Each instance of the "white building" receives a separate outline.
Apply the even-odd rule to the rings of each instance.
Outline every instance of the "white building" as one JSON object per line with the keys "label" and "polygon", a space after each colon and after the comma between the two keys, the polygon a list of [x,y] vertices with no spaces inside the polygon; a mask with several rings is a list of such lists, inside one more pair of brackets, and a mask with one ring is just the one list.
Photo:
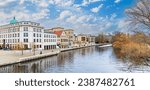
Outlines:
{"label": "white building", "polygon": [[57,35],[56,35],[53,33],[45,33],[44,31],[44,27],[43,27],[38,23],[33,22],[29,21],[25,21],[17,22],[14,17],[14,19],[9,22],[11,23],[6,25],[0,26],[0,47],[3,48],[17,49],[19,46],[19,48],[21,47],[25,49],[36,49],[34,48],[41,49],[45,49],[43,50],[51,49],[55,49],[57,44]]}

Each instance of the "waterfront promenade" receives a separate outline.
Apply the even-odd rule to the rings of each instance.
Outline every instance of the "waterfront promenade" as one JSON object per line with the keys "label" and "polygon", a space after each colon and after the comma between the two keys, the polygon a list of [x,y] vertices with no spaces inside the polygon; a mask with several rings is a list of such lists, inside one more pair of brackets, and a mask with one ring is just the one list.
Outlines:
{"label": "waterfront promenade", "polygon": [[41,51],[39,50],[38,50],[34,52],[30,50],[25,50],[24,49],[23,54],[22,56],[22,51],[20,50],[21,51],[17,50],[0,50],[0,66],[8,65],[17,63],[29,61],[38,59],[43,58],[50,56],[56,55],[60,53],[61,52],[72,50],[77,49],[88,47],[92,46],[96,46],[94,45],[91,45],[87,46],[78,47],[70,48],[62,49],[48,50],[43,50],[41,55]]}
{"label": "waterfront promenade", "polygon": [[58,49],[54,50],[43,50],[41,55],[40,52],[42,51],[35,51],[35,55],[33,51],[29,50],[25,50],[24,49],[23,54],[22,56],[22,51],[16,50],[0,50],[0,66],[6,65],[13,64],[25,61],[29,60],[28,61],[32,59],[41,58],[48,56],[55,55],[59,53],[61,51]]}

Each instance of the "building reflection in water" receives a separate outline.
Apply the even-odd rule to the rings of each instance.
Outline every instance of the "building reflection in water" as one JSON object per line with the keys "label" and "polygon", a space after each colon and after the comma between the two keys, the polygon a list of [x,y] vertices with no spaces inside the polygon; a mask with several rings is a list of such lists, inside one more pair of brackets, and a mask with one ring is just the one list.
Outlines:
{"label": "building reflection in water", "polygon": [[136,72],[150,72],[150,66],[149,68],[145,66],[139,67],[141,66],[133,66],[131,67],[129,63],[131,62],[124,62],[124,60],[120,60],[115,54],[112,47],[105,48],[93,47],[87,47],[89,48],[84,48],[70,51],[64,52],[59,53],[57,56],[53,56],[37,60],[24,63],[22,63],[11,65],[0,67],[0,72],[3,73],[45,73],[50,72],[48,73],[53,73],[62,72],[60,73],[67,72],[82,72],[80,73],[89,72]]}
{"label": "building reflection in water", "polygon": [[52,67],[52,68],[57,67],[64,67],[66,63],[67,64],[72,64],[74,61],[74,56],[78,55],[79,54],[83,56],[83,57],[87,54],[89,55],[93,53],[95,49],[96,48],[82,48],[84,49],[80,49],[64,52],[62,52],[56,56],[49,57],[34,61],[23,63],[22,63],[11,65],[0,67],[0,72],[3,73],[40,73],[45,72]]}

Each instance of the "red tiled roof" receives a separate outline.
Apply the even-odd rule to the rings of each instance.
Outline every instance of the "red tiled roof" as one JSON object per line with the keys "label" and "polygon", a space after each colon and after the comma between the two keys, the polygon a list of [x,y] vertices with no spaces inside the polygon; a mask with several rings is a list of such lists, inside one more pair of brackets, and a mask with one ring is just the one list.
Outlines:
{"label": "red tiled roof", "polygon": [[55,33],[58,37],[59,36],[61,35],[63,31],[54,31],[54,35]]}

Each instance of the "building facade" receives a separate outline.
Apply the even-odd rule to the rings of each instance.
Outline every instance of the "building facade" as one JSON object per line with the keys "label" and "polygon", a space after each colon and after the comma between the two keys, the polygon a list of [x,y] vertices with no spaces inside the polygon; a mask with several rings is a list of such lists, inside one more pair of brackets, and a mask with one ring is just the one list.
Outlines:
{"label": "building facade", "polygon": [[69,47],[73,47],[74,35],[74,30],[72,29],[71,29],[64,30],[65,33],[68,38],[69,42]]}
{"label": "building facade", "polygon": [[69,40],[64,31],[54,31],[54,34],[58,35],[57,36],[57,44],[59,47],[60,48],[69,48]]}
{"label": "building facade", "polygon": [[19,48],[28,49],[35,49],[33,48],[40,49],[46,49],[44,50],[51,49],[55,49],[57,44],[57,36],[53,33],[45,33],[44,31],[44,27],[41,26],[40,23],[33,22],[29,21],[25,21],[17,22],[17,20],[15,20],[15,18],[9,22],[11,23],[6,25],[0,26],[0,46],[1,48],[16,49],[21,49]]}
{"label": "building facade", "polygon": [[72,47],[79,47],[83,46],[94,45],[95,43],[95,36],[84,34],[80,34],[78,35],[74,35],[73,45],[75,45]]}
{"label": "building facade", "polygon": [[59,47],[60,48],[69,48],[73,47],[73,43],[74,37],[73,39],[74,34],[74,30],[70,29],[65,30],[64,28],[60,27],[54,27],[56,28],[48,29],[47,28],[46,32],[52,32],[56,34],[57,36],[57,44]]}
{"label": "building facade", "polygon": [[94,45],[95,43],[95,39],[96,37],[91,35],[87,35],[87,41],[89,45]]}
{"label": "building facade", "polygon": [[87,39],[87,35],[83,34],[79,34],[78,36],[77,34],[77,38],[79,46],[86,46],[88,44]]}

